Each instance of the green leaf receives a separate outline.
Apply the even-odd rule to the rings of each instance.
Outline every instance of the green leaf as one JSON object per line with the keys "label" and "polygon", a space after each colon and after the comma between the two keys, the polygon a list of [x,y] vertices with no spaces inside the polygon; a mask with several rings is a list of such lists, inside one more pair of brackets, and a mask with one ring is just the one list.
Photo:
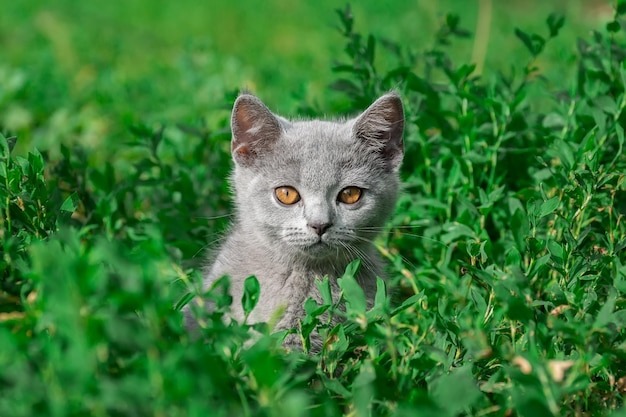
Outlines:
{"label": "green leaf", "polygon": [[330,378],[324,381],[324,387],[331,391],[336,393],[343,397],[348,398],[352,396],[351,392],[342,385],[340,380],[334,378]]}
{"label": "green leaf", "polygon": [[471,228],[464,224],[456,222],[452,222],[444,224],[443,229],[445,233],[441,238],[442,242],[448,244],[460,238],[461,237],[476,238],[476,234]]}
{"label": "green leaf", "polygon": [[515,266],[519,267],[521,265],[522,257],[520,251],[515,247],[511,247],[507,252],[506,254],[505,263],[506,266]]}
{"label": "green leaf", "polygon": [[617,273],[614,279],[613,286],[619,291],[623,294],[626,294],[626,265],[621,265],[618,258],[616,259],[617,267]]}
{"label": "green leaf", "polygon": [[529,222],[535,227],[540,218],[541,206],[543,203],[543,201],[537,198],[531,198],[527,203],[526,212],[527,210]]}
{"label": "green leaf", "polygon": [[281,375],[274,370],[281,368],[280,367],[280,359],[273,355],[268,355],[268,344],[271,340],[268,338],[260,338],[250,349],[246,350],[242,356],[243,361],[250,369],[255,381],[262,387],[270,387],[276,384]]}
{"label": "green leaf", "polygon": [[197,295],[191,292],[187,292],[181,297],[175,305],[174,310],[179,311],[193,299],[193,298]]}
{"label": "green leaf", "polygon": [[78,207],[79,201],[78,193],[74,192],[69,196],[65,199],[61,206],[61,211],[70,212],[68,213],[73,213],[76,209]]}
{"label": "green leaf", "polygon": [[561,128],[564,126],[566,122],[564,118],[559,114],[555,112],[551,112],[543,118],[542,122],[542,126],[546,128],[554,128],[552,129]]}
{"label": "green leaf", "polygon": [[13,136],[14,137],[10,137],[6,138],[7,143],[8,147],[9,153],[12,152],[15,146],[17,141],[17,137]]}
{"label": "green leaf", "polygon": [[453,31],[457,28],[460,22],[460,18],[458,14],[448,13],[446,16],[446,24],[449,29]]}
{"label": "green leaf", "polygon": [[305,340],[308,348],[309,348],[310,342],[309,337],[315,328],[320,322],[319,317],[329,309],[330,305],[324,305],[320,306],[313,298],[309,297],[304,304],[305,316],[301,319],[300,324],[300,328],[303,339]]}
{"label": "green leaf", "polygon": [[349,80],[345,79],[340,79],[330,84],[330,88],[337,91],[343,92],[351,96],[358,96],[361,91],[359,87],[353,82]]}
{"label": "green leaf", "polygon": [[0,133],[0,158],[5,159],[5,160],[9,158],[10,152],[10,147],[7,138],[5,138],[5,136]]}
{"label": "green leaf", "polygon": [[313,298],[309,297],[305,302],[304,305],[304,309],[307,317],[309,316],[313,317],[317,316],[320,310],[326,306],[320,307],[317,303]]}
{"label": "green leaf", "polygon": [[43,157],[40,152],[35,149],[33,152],[29,152],[28,157],[28,162],[30,166],[30,169],[33,174],[38,174],[43,173],[44,166],[44,162]]}
{"label": "green leaf", "polygon": [[376,44],[375,39],[371,34],[368,38],[367,47],[365,53],[365,60],[371,65],[373,65],[375,56],[375,48]]}
{"label": "green leaf", "polygon": [[256,305],[258,301],[260,293],[260,285],[257,278],[254,276],[249,276],[244,282],[244,290],[242,298],[242,305],[244,312],[246,318],[247,318]]}
{"label": "green leaf", "polygon": [[612,321],[617,297],[617,291],[613,288],[609,288],[609,295],[607,299],[602,306],[596,317],[594,324],[594,328],[603,328]]}
{"label": "green leaf", "polygon": [[344,27],[345,33],[351,33],[353,27],[354,17],[351,11],[351,7],[347,3],[345,9],[335,9],[335,10],[339,17]]}
{"label": "green leaf", "polygon": [[622,406],[622,407],[615,411],[613,411],[609,414],[607,414],[607,417],[626,417],[626,406]]}
{"label": "green leaf", "polygon": [[333,303],[332,293],[330,283],[328,276],[325,276],[321,279],[316,279],[316,285],[319,291],[323,301],[327,305],[332,305]]}
{"label": "green leaf", "polygon": [[619,21],[615,20],[614,21],[607,23],[606,28],[608,32],[615,33],[620,31],[621,27]]}
{"label": "green leaf", "polygon": [[533,49],[533,44],[530,38],[527,33],[519,29],[515,28],[515,36],[516,36],[523,42],[526,47],[530,52],[530,53],[534,55],[535,51],[534,47]]}
{"label": "green leaf", "polygon": [[[619,146],[621,151],[622,148],[624,144],[624,129],[623,127],[619,125],[615,125],[615,128]],[[621,155],[621,152],[619,152],[618,155]]]}
{"label": "green leaf", "polygon": [[379,277],[377,277],[377,289],[374,302],[374,307],[382,311],[386,305],[387,297],[387,293],[385,281]]}
{"label": "green leaf", "polygon": [[614,312],[613,316],[613,320],[617,327],[621,330],[626,328],[626,309],[622,309]]}
{"label": "green leaf", "polygon": [[511,218],[510,226],[514,237],[516,246],[519,252],[517,253],[523,253],[526,249],[526,239],[529,235],[530,231],[529,219],[523,209],[517,208]]}
{"label": "green leaf", "polygon": [[458,415],[469,409],[473,405],[480,399],[482,395],[472,374],[472,367],[470,364],[455,369],[451,372],[433,381],[430,386],[430,390],[436,403],[448,411],[448,415]]}
{"label": "green leaf", "polygon": [[547,18],[547,23],[549,30],[550,37],[556,37],[563,26],[566,18],[562,15],[553,13]]}
{"label": "green leaf", "polygon": [[508,301],[507,316],[512,320],[517,320],[522,322],[526,324],[535,318],[533,312],[524,301],[524,299],[520,297],[510,297]]}
{"label": "green leaf", "polygon": [[559,266],[564,266],[565,252],[562,246],[557,242],[552,239],[547,239],[547,248],[551,255],[555,263]]}
{"label": "green leaf", "polygon": [[[603,96],[599,96],[593,100],[594,105],[600,109],[604,112],[610,115],[615,115],[619,111],[617,103],[616,104],[615,99],[610,96],[606,95],[601,95]],[[602,131],[606,129],[601,129]],[[605,123],[604,121],[601,122]]]}
{"label": "green leaf", "polygon": [[530,35],[517,28],[515,30],[515,34],[524,44],[529,51],[533,56],[537,56],[543,49],[545,44],[545,40],[540,36],[536,34]]}
{"label": "green leaf", "polygon": [[339,322],[328,334],[326,340],[324,344],[324,350],[328,352],[332,352],[332,356],[335,358],[340,358],[347,350],[349,346],[349,341],[346,336],[343,324]]}
{"label": "green leaf", "polygon": [[[546,265],[550,260],[551,259],[551,255],[547,254],[536,259],[534,263],[532,265],[531,269],[528,273],[529,278],[532,278],[540,272]],[[537,251],[540,251],[544,249],[540,247],[541,248],[537,248]]]}
{"label": "green leaf", "polygon": [[571,169],[574,165],[575,160],[574,158],[574,154],[571,148],[570,144],[562,140],[556,140],[554,143],[554,151],[553,151],[555,155],[566,168]]}
{"label": "green leaf", "polygon": [[516,407],[519,411],[521,416],[546,417],[550,417],[556,415],[551,412],[548,406],[544,403],[543,399],[535,398],[523,398]]}
{"label": "green leaf", "polygon": [[343,293],[343,295],[347,305],[347,314],[365,314],[367,306],[365,294],[363,290],[356,280],[354,274],[350,273],[356,264],[353,261],[347,268],[343,277],[338,279],[338,283]]}
{"label": "green leaf", "polygon": [[540,218],[544,217],[549,214],[550,214],[556,210],[560,203],[559,197],[555,196],[547,200],[542,203],[539,209],[539,216]]}
{"label": "green leaf", "polygon": [[377,377],[373,366],[370,361],[365,361],[361,366],[360,371],[353,383],[353,389],[354,403],[357,417],[368,417],[371,415],[370,410],[372,399],[374,395],[374,390],[373,383]]}

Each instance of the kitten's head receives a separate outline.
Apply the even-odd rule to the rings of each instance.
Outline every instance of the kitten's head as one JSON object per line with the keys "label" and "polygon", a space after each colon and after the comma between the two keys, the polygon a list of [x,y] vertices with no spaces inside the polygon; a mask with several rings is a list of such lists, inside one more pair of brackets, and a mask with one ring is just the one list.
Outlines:
{"label": "kitten's head", "polygon": [[239,96],[235,103],[232,115],[232,151],[235,167],[233,178],[239,226],[254,235],[270,249],[296,260],[329,261],[333,259],[353,259],[363,255],[362,248],[370,243],[392,212],[395,204],[399,185],[398,172],[403,155],[404,114],[401,99],[393,92],[381,97],[359,116],[348,121],[290,121],[275,115],[256,97],[246,94]]}

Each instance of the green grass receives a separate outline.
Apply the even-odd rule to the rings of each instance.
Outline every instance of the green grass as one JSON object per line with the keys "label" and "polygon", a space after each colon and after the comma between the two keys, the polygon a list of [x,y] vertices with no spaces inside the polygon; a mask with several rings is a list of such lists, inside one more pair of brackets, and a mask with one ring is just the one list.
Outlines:
{"label": "green grass", "polygon": [[[624,148],[626,67],[625,2],[607,12],[596,3],[576,2],[493,4],[491,31],[473,36],[480,15],[484,20],[491,2],[399,2],[393,7],[367,1],[336,14],[332,2],[292,4],[272,0],[261,9],[248,2],[202,6],[194,2],[112,2],[96,5],[59,1],[2,4],[0,36],[4,57],[0,66],[0,416],[146,415],[165,416],[287,416],[626,415],[626,158]],[[390,282],[380,285],[375,307],[367,312],[349,269],[341,282],[346,312],[331,304],[326,281],[318,283],[328,302],[320,306],[310,299],[298,333],[304,341],[316,326],[327,342],[319,355],[284,351],[269,325],[255,325],[256,338],[247,324],[221,322],[232,303],[252,304],[223,295],[227,279],[207,295],[219,308],[202,316],[202,339],[192,341],[183,330],[179,309],[199,286],[204,251],[220,238],[232,211],[226,179],[230,169],[228,115],[238,88],[246,85],[284,114],[316,115],[355,112],[392,87],[400,91],[407,107],[406,155],[402,170],[404,189],[394,216],[378,244],[389,265]],[[325,311],[346,319],[334,328],[320,318]],[[469,63],[484,50],[481,77]],[[561,7],[566,13],[565,25],[555,14]]]}
{"label": "green grass", "polygon": [[[316,112],[326,113],[350,108],[341,96],[328,91],[327,86],[335,79],[330,67],[340,58],[344,46],[336,29],[335,2],[328,0],[314,3],[271,0],[261,8],[253,1],[203,3],[190,0],[173,3],[161,0],[151,1],[76,2],[69,0],[32,0],[27,4],[5,1],[0,16],[0,37],[3,58],[0,63],[0,84],[4,85],[0,103],[2,125],[20,136],[19,152],[26,152],[32,144],[43,150],[56,150],[59,143],[79,143],[89,148],[111,149],[106,138],[123,136],[126,130],[123,122],[138,118],[151,123],[173,124],[201,118],[217,122],[217,110],[226,107],[224,98],[245,85],[257,93],[274,109],[283,114],[301,114],[301,107],[313,106]],[[563,29],[564,33],[540,58],[539,63],[554,80],[566,72],[573,76],[575,53],[573,38],[597,26],[605,9],[574,0],[550,2],[513,3],[493,2],[491,9],[479,2],[396,0],[393,7],[370,0],[353,5],[357,31],[393,40],[416,51],[432,46],[438,28],[449,11],[460,15],[464,27],[474,32],[480,15],[491,16],[491,30],[479,39],[464,39],[452,45],[451,54],[461,62],[468,62],[476,51],[485,51],[483,67],[487,73],[510,70],[526,58],[523,45],[512,36],[513,27],[523,25],[526,30],[543,31],[543,18],[555,10],[565,13],[569,24]],[[376,64],[385,69],[386,61],[381,54]]]}

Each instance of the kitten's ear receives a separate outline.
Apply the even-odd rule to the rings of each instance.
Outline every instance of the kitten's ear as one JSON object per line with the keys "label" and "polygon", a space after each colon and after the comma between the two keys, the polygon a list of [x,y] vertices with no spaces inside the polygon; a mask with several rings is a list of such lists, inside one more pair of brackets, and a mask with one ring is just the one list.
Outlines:
{"label": "kitten's ear", "polygon": [[355,122],[353,129],[354,134],[358,139],[363,141],[380,153],[391,170],[397,170],[402,160],[404,148],[403,142],[404,120],[404,114],[402,102],[399,95],[395,92],[390,92],[377,99],[372,105],[359,116]]}
{"label": "kitten's ear", "polygon": [[271,146],[280,136],[282,132],[281,124],[261,100],[254,96],[249,94],[242,94],[236,99],[233,109],[231,121],[232,136],[231,151],[236,162],[242,165],[250,165],[256,157]]}

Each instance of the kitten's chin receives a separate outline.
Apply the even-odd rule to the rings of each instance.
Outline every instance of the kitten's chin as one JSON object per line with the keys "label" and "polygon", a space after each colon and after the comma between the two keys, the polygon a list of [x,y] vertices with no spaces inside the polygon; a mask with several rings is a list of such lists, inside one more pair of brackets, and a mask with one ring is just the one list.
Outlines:
{"label": "kitten's chin", "polygon": [[327,259],[337,259],[340,252],[337,247],[336,247],[324,242],[320,241],[315,243],[305,246],[298,247],[298,253],[309,259],[317,261],[321,261]]}

